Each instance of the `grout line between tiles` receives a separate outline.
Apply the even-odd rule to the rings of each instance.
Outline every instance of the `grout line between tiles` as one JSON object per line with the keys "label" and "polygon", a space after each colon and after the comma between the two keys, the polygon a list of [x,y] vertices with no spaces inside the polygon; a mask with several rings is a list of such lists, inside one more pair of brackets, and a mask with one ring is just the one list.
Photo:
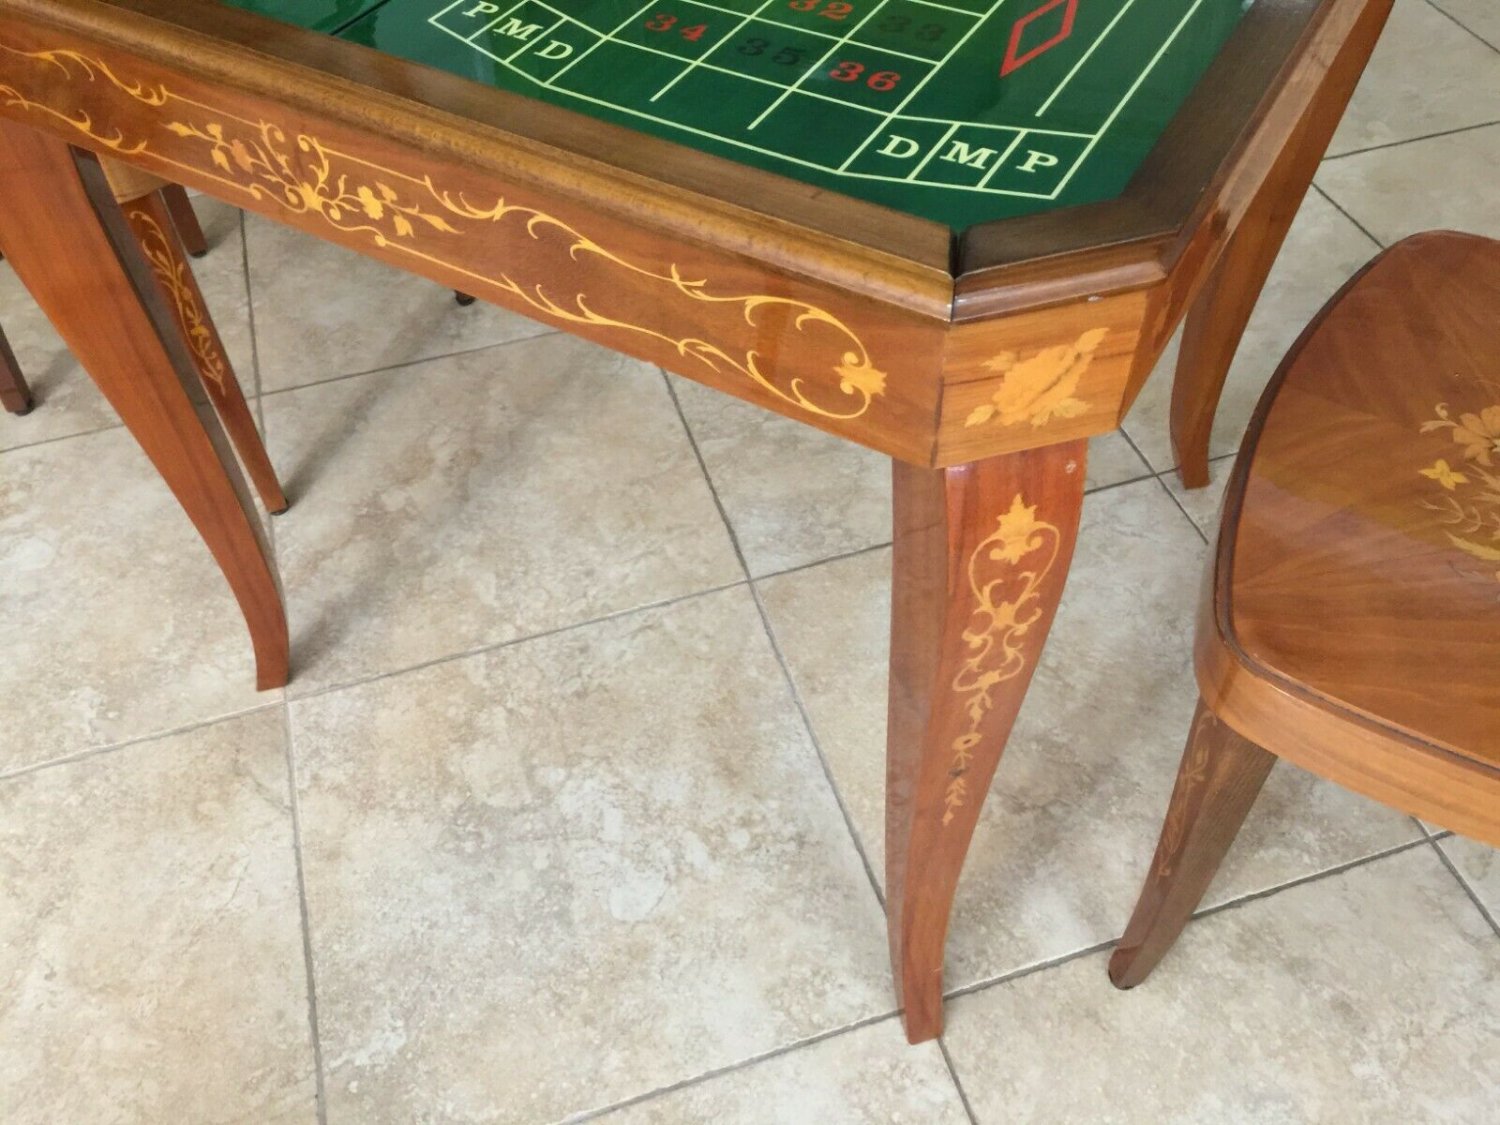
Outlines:
{"label": "grout line between tiles", "polygon": [[957,1070],[946,1043],[939,1037],[937,1045],[950,1077],[954,1085],[963,1109],[971,1125],[979,1125],[978,1119]]}
{"label": "grout line between tiles", "polygon": [[390,679],[451,662],[487,654],[530,642],[558,636],[592,626],[622,619],[635,614],[665,609],[693,600],[748,585],[744,579],[615,611],[597,617],[483,645],[402,667],[314,689],[302,694],[288,695],[287,702],[291,705],[330,694]]}
{"label": "grout line between tiles", "polygon": [[0,783],[55,767],[69,765],[145,743],[190,733],[216,724],[257,714],[280,705],[285,700],[270,700],[245,709],[227,712],[171,728],[154,731],[115,742],[91,747],[20,767],[0,773]]}
{"label": "grout line between tiles", "polygon": [[323,1054],[319,1027],[314,964],[303,857],[300,805],[289,705],[282,704],[282,718],[289,801],[291,811],[293,852],[297,884],[301,934],[305,969],[309,1028],[315,1073],[316,1114],[319,1125],[327,1125],[327,1108]]}
{"label": "grout line between tiles", "polygon": [[1436,2],[1436,0],[1428,0],[1429,6],[1463,30],[1485,45],[1493,50],[1500,51],[1500,47],[1490,42]]}
{"label": "grout line between tiles", "polygon": [[671,378],[662,370],[662,380],[674,406],[685,434],[746,579],[765,634],[831,792],[874,893],[883,912],[885,908],[884,895],[851,814],[838,787],[797,685],[775,635],[769,615],[755,581],[752,577],[741,545],[682,407]]}
{"label": "grout line between tiles", "polygon": [[[1193,530],[1204,543],[1211,546],[1209,537],[1193,518],[1166,479],[1167,473],[1156,475],[1156,480],[1171,502],[1187,521]],[[1174,469],[1167,472],[1175,472]]]}
{"label": "grout line between tiles", "polygon": [[364,370],[349,372],[284,387],[261,391],[261,397],[280,395],[362,377],[399,371],[426,364],[467,356],[565,334],[558,329],[544,329],[536,334],[481,345]]}
{"label": "grout line between tiles", "polygon": [[1395,856],[1430,843],[1425,834],[1415,839],[1315,872],[1199,910],[1192,915],[1193,920],[1207,917],[1276,895],[1281,892],[1346,873],[1357,868]]}
{"label": "grout line between tiles", "polygon": [[1337,211],[1369,239],[1376,248],[1381,250],[1385,249],[1385,244],[1357,219],[1325,189],[1315,182],[1311,185],[1313,190],[1331,205]]}
{"label": "grout line between tiles", "polygon": [[1337,161],[1374,152],[1381,151],[1484,129],[1500,125],[1500,120],[1491,120],[1413,137],[1378,144],[1325,156],[1323,163]]}
{"label": "grout line between tiles", "polygon": [[567,1125],[576,1125],[695,1086],[738,1071],[749,1069],[764,1062],[897,1018],[899,1013],[896,1009],[861,1019],[840,1027],[828,1030],[703,1073],[593,1109],[578,1112],[560,1120]]}
{"label": "grout line between tiles", "polygon": [[1473,904],[1498,937],[1500,937],[1500,922],[1491,912],[1469,882],[1454,864],[1441,845],[1441,841],[1429,837],[1427,841],[1437,853],[1442,863],[1457,881]]}

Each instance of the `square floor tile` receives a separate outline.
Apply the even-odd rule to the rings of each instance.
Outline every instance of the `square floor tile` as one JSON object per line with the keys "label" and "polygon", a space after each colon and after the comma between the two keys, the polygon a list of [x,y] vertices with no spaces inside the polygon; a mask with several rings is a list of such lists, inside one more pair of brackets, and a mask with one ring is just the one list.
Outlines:
{"label": "square floor tile", "polygon": [[293,636],[293,694],[354,680],[738,581],[744,576],[658,369],[567,337],[553,336],[394,371],[268,395],[264,404],[272,455],[283,472],[294,507],[275,523]]}
{"label": "square floor tile", "polygon": [[450,289],[266,219],[247,215],[246,232],[262,383],[265,390],[282,389],[550,333],[554,328],[483,303],[459,307]]}
{"label": "square floor tile", "polygon": [[1317,183],[1329,196],[1378,239],[1388,245],[1411,234],[1438,228],[1465,231],[1491,237],[1500,237],[1500,194],[1494,190],[1494,170],[1500,158],[1500,124],[1326,161],[1318,172]]}
{"label": "square floor tile", "polygon": [[[673,387],[752,575],[764,576],[890,542],[891,536],[891,461],[888,457],[684,379],[673,377]],[[1091,442],[1087,485],[1092,489],[1144,476],[1150,470],[1120,433],[1109,433]]]}
{"label": "square floor tile", "polygon": [[602,1117],[606,1125],[683,1125],[690,1122],[720,1125],[867,1125],[908,1122],[917,1125],[967,1125],[968,1120],[954,1083],[936,1044],[908,1045],[897,1020],[889,1020],[816,1043]]}
{"label": "square floor tile", "polygon": [[279,694],[255,692],[253,652],[242,615],[217,565],[153,467],[123,428],[0,453],[0,692],[6,714],[0,726],[0,773],[93,747],[166,731],[273,702]]}
{"label": "square floor tile", "polygon": [[[119,425],[119,418],[72,356],[7,264],[0,264],[0,325],[16,353],[18,363],[36,399],[36,407],[24,417],[0,412],[0,450]],[[211,249],[207,256],[190,264],[236,373],[248,396],[255,394],[256,384],[239,210],[200,196],[194,203]]]}
{"label": "square floor tile", "polygon": [[[1122,931],[1159,833],[1196,697],[1190,645],[1206,545],[1156,481],[1147,480],[1088,496],[1075,564],[1050,641],[1000,769],[971,849],[949,936],[947,987],[959,987],[1113,938]],[[890,555],[884,550],[761,582],[770,618],[846,806],[877,873],[883,870],[884,751]],[[1221,902],[1401,844],[1420,835],[1410,819],[1286,766],[1273,774],[1208,900]]]}
{"label": "square floor tile", "polygon": [[1500,120],[1500,54],[1425,0],[1396,0],[1389,22],[1329,150],[1334,155]]}
{"label": "square floor tile", "polygon": [[0,781],[0,1044],[0,1114],[9,1125],[76,1123],[250,1122],[313,1125],[316,1093],[281,713],[275,709]]}
{"label": "square floor tile", "polygon": [[945,1040],[980,1123],[1035,1121],[1122,1123],[1447,1122],[1492,1122],[1500,1091],[1500,942],[1429,848],[1424,846],[1194,921],[1147,982],[1127,993],[1116,991],[1106,977],[1107,954],[1091,956],[953,1001]]}
{"label": "square floor tile", "polygon": [[[1234,453],[1268,381],[1308,322],[1354,273],[1381,249],[1324,198],[1313,191],[1300,210],[1255,311],[1230,370],[1216,416],[1210,444],[1210,457]],[[1173,381],[1180,338],[1170,345],[1127,417],[1124,428],[1155,470],[1174,468],[1169,425]]]}
{"label": "square floor tile", "polygon": [[1472,32],[1485,40],[1490,46],[1500,49],[1500,6],[1496,6],[1492,0],[1434,0],[1435,6],[1455,19]]}
{"label": "square floor tile", "polygon": [[453,1121],[544,1122],[618,1102],[893,1008],[881,912],[747,591],[743,586],[291,704],[307,888],[330,1121],[408,1122],[435,1111]]}

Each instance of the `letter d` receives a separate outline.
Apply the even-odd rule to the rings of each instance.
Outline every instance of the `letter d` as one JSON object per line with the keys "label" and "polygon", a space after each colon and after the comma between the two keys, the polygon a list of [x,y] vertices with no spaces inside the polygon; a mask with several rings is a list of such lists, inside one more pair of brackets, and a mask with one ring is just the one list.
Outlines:
{"label": "letter d", "polygon": [[897,135],[891,134],[885,145],[879,150],[879,154],[900,159],[905,159],[914,156],[920,149],[920,145],[915,140]]}

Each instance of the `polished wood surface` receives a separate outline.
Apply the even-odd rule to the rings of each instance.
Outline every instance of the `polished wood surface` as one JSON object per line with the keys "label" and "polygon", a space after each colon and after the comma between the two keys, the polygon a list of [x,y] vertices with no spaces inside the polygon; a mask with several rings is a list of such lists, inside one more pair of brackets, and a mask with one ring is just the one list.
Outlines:
{"label": "polished wood surface", "polygon": [[[897,461],[888,881],[893,961],[911,1038],[929,1038],[941,1028],[942,954],[952,896],[976,816],[1038,657],[1073,554],[1087,438],[1116,429],[1187,311],[1260,201],[1297,188],[1277,174],[1284,154],[1347,66],[1364,66],[1392,0],[1279,0],[1257,4],[1120,201],[953,233],[942,227],[203,0],[0,0],[1,117],[222,200],[599,343],[890,456]],[[170,436],[191,446],[156,451],[243,600],[267,685],[285,676],[285,629],[231,464],[213,481],[177,398],[150,423],[146,401],[164,374],[116,362],[113,384],[144,444]],[[1223,284],[1259,287],[1253,271],[1236,271]],[[96,355],[90,371],[110,384],[110,358]]]}
{"label": "polished wood surface", "polygon": [[216,419],[195,409],[193,397],[202,393],[198,379],[175,334],[158,326],[169,323],[146,261],[142,258],[96,162],[85,154],[76,157],[63,142],[31,129],[0,120],[0,250],[168,484],[221,566],[246,618],[255,650],[258,687],[268,689],[285,683],[288,671],[287,631],[276,575],[258,518]]}
{"label": "polished wood surface", "polygon": [[34,398],[20,368],[9,342],[0,330],[0,407],[13,414],[22,415],[29,413],[34,405]]}
{"label": "polished wood surface", "polygon": [[187,259],[187,251],[179,236],[166,189],[159,189],[121,204],[127,225],[152,271],[152,275],[182,339],[203,387],[263,504],[273,515],[285,511],[288,503],[244,395]]}
{"label": "polished wood surface", "polygon": [[1276,762],[1276,756],[1239,735],[1200,701],[1193,722],[1158,846],[1133,916],[1109,963],[1109,977],[1117,987],[1128,990],[1145,979],[1178,937],[1207,890]]}
{"label": "polished wood surface", "polygon": [[1065,584],[1077,536],[1086,470],[1087,443],[1073,442],[942,471],[895,464],[892,623],[887,764],[886,891],[891,955],[908,1036],[915,1043],[941,1032],[944,948],[954,893],[978,816],[1042,651]]}
{"label": "polished wood surface", "polygon": [[[1343,56],[1365,61],[1391,0],[1288,0],[1251,11],[1217,71],[1217,88],[1195,97],[1144,167],[1134,204],[1086,221],[1085,207],[1050,215],[1047,237],[1002,223],[1001,257],[930,238],[929,225],[398,60],[198,0],[0,0],[0,51],[16,94],[0,112],[151,171],[572,332],[914,464],[943,467],[1113,430]],[[1089,332],[1107,334],[1090,363],[1053,365]],[[1079,308],[1095,305],[1100,318],[1079,329]],[[637,168],[647,149],[659,162]]]}
{"label": "polished wood surface", "polygon": [[209,248],[207,239],[185,189],[179,185],[169,184],[161,189],[162,197],[184,249],[188,255],[194,258],[200,258],[206,255]]}
{"label": "polished wood surface", "polygon": [[1209,483],[1208,458],[1214,418],[1226,379],[1256,303],[1361,76],[1384,23],[1384,13],[1373,10],[1366,14],[1343,44],[1297,125],[1252,201],[1185,322],[1173,387],[1170,421],[1171,438],[1181,480],[1187,489],[1204,487]]}
{"label": "polished wood surface", "polygon": [[1122,987],[1139,983],[1174,940],[1199,900],[1275,756],[1429,822],[1500,846],[1500,468],[1500,243],[1465,235],[1435,232],[1400,242],[1354,279],[1311,325],[1279,370],[1257,411],[1227,495],[1223,527],[1197,636],[1196,665],[1202,701],[1150,877],[1110,973]]}

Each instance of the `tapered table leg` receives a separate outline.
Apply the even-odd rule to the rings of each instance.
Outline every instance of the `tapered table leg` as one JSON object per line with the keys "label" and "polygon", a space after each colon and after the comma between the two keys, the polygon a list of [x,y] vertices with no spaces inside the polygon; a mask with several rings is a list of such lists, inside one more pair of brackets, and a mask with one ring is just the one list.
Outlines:
{"label": "tapered table leg", "polygon": [[929,470],[896,463],[894,479],[894,561],[887,784],[887,909],[891,957],[909,1040],[929,1040],[941,1032],[944,947],[953,897],[978,815],[1041,653],[1070,569],[1084,489],[1087,443],[1076,441],[945,470]]}
{"label": "tapered table leg", "polygon": [[19,415],[28,414],[33,407],[34,400],[6,337],[0,331],[0,405],[8,412]]}
{"label": "tapered table leg", "polygon": [[161,188],[161,196],[183,247],[192,258],[201,258],[209,252],[207,240],[185,189],[179,185],[171,184]]}
{"label": "tapered table leg", "polygon": [[96,161],[48,135],[0,119],[0,248],[82,365],[87,370],[178,499],[219,563],[246,617],[256,657],[258,686],[263,690],[285,684],[288,673],[287,627],[275,571],[259,520],[220,424],[211,412],[196,410],[197,377],[154,287],[149,266],[142,257]]}
{"label": "tapered table leg", "polygon": [[247,402],[207,308],[170,215],[166,188],[121,204],[129,228],[148,263],[187,348],[200,380],[265,507],[274,514],[282,512],[289,506]]}

